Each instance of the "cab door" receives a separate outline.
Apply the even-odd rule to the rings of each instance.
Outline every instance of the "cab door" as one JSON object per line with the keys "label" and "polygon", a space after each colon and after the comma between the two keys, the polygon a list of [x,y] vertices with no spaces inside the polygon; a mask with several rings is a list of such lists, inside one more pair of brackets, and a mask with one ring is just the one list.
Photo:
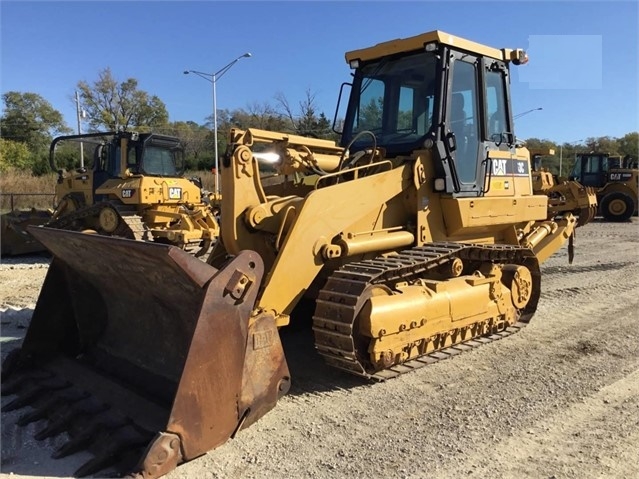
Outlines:
{"label": "cab door", "polygon": [[479,78],[480,60],[476,57],[462,52],[450,51],[450,72],[447,86],[445,123],[447,132],[447,143],[450,149],[454,167],[455,196],[479,196],[482,190],[482,183],[481,179],[484,175],[480,168],[481,134],[479,115],[480,109]]}

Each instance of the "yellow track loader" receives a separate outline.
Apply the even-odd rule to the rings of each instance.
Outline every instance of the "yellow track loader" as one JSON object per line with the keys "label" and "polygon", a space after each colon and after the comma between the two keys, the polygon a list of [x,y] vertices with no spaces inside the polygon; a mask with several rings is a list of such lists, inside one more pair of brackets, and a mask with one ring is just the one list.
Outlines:
{"label": "yellow track loader", "polygon": [[[260,130],[233,131],[222,164],[221,236],[206,264],[172,246],[44,228],[30,230],[55,255],[22,346],[3,363],[3,393],[17,396],[6,408],[34,406],[19,422],[49,419],[39,439],[67,430],[71,439],[54,454],[59,457],[87,448],[96,455],[77,474],[128,472],[143,478],[157,477],[219,445],[259,419],[288,391],[291,379],[278,331],[299,320],[293,311],[303,298],[315,302],[312,326],[317,351],[335,368],[368,380],[385,380],[518,332],[533,318],[541,292],[540,265],[572,236],[578,220],[572,210],[550,210],[548,195],[533,192],[529,152],[515,139],[509,90],[509,67],[527,62],[524,50],[496,49],[438,31],[347,52],[346,59],[353,70],[353,82],[341,88],[350,90],[340,143]],[[267,183],[260,175],[260,162],[270,161],[279,181]]]}

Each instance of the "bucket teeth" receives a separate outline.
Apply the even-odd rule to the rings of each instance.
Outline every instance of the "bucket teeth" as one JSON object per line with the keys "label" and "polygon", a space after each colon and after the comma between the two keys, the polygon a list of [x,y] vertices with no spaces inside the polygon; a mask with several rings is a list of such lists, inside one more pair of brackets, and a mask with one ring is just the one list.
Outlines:
{"label": "bucket teeth", "polygon": [[27,389],[20,393],[18,397],[4,406],[2,409],[3,412],[7,412],[15,410],[31,404],[39,397],[43,389],[37,385],[32,384],[27,387]]}
{"label": "bucket teeth", "polygon": [[128,421],[123,416],[103,415],[99,415],[94,417],[75,434],[73,438],[56,450],[52,456],[54,459],[62,458],[79,451],[87,448],[93,443],[101,437],[107,436],[109,432],[127,425]]}
{"label": "bucket teeth", "polygon": [[152,438],[152,434],[142,432],[129,424],[112,432],[105,440],[105,445],[98,453],[95,457],[87,462],[77,470],[73,474],[79,477],[83,477],[90,475],[117,464],[120,460],[122,456],[132,449],[145,447]]}
{"label": "bucket teeth", "polygon": [[6,396],[19,393],[22,390],[29,387],[34,382],[50,379],[54,377],[53,373],[39,369],[29,370],[12,376],[12,378],[2,382],[2,386],[0,392],[2,396]]}
{"label": "bucket teeth", "polygon": [[4,406],[3,411],[11,411],[32,404],[50,392],[66,388],[70,386],[70,383],[59,378],[54,377],[43,381],[41,381],[32,383],[27,386],[25,390],[20,392],[18,398],[17,398]]}
{"label": "bucket teeth", "polygon": [[44,429],[40,431],[34,436],[38,441],[58,434],[69,429],[72,423],[80,419],[84,416],[98,414],[108,409],[107,405],[99,402],[89,396],[73,404],[69,404],[63,407],[63,409],[56,411],[55,416]]}
{"label": "bucket teeth", "polygon": [[34,410],[28,413],[24,414],[18,419],[17,424],[21,426],[24,426],[28,424],[50,416],[59,408],[61,404],[72,404],[88,397],[86,392],[73,388],[69,388],[61,391],[55,391],[54,395],[39,406],[35,406]]}
{"label": "bucket teeth", "polygon": [[57,435],[66,430],[68,425],[73,419],[73,414],[67,411],[67,413],[48,423],[48,425],[34,435],[35,439],[39,440],[43,440],[50,437]]}

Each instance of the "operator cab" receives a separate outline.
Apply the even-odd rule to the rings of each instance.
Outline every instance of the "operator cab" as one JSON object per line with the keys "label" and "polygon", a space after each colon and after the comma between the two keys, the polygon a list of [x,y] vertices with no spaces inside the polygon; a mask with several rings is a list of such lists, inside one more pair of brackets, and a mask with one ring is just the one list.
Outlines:
{"label": "operator cab", "polygon": [[519,173],[522,177],[529,175],[529,168],[512,162],[493,162],[489,151],[515,152],[515,140],[509,94],[509,78],[508,63],[523,64],[527,59],[522,50],[497,50],[437,31],[402,40],[396,40],[365,49],[347,53],[346,59],[355,71],[340,144],[352,153],[373,148],[384,148],[387,157],[411,156],[415,150],[434,148],[437,172],[445,182],[445,191],[456,196],[483,196],[491,175]]}
{"label": "operator cab", "polygon": [[572,171],[568,179],[580,182],[582,185],[600,188],[604,186],[608,180],[608,173],[610,169],[619,167],[618,160],[612,159],[605,153],[580,153],[576,155],[576,160]]}
{"label": "operator cab", "polygon": [[184,155],[183,150],[177,138],[154,134],[118,133],[110,141],[106,141],[97,151],[97,161],[93,168],[96,173],[101,172],[105,173],[106,178],[117,178],[123,176],[123,159],[125,175],[137,175],[167,177],[178,177],[182,175],[184,170]]}

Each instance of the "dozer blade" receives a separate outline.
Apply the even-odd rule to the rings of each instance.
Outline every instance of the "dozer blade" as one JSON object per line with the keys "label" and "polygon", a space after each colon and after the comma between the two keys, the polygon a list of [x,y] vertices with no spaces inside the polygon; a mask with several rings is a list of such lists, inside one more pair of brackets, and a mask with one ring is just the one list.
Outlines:
{"label": "dozer blade", "polygon": [[548,192],[549,198],[549,211],[555,215],[559,215],[566,212],[572,212],[577,218],[576,227],[581,227],[591,222],[594,218],[597,211],[597,198],[595,190],[591,187],[585,187],[575,181],[566,181],[552,187]]}
{"label": "dozer blade", "polygon": [[12,410],[29,403],[34,409],[20,419],[21,424],[47,417],[47,426],[35,436],[40,439],[67,431],[71,440],[53,454],[59,458],[87,448],[95,457],[78,470],[75,475],[127,473],[147,477],[161,477],[180,463],[196,457],[221,444],[266,413],[288,389],[290,377],[273,317],[267,314],[251,315],[263,273],[263,264],[257,252],[244,251],[219,270],[172,246],[45,228],[29,228],[31,232],[54,256],[21,348],[9,356],[3,365],[3,392],[18,395],[8,406]]}
{"label": "dozer blade", "polygon": [[578,227],[584,226],[594,220],[597,210],[598,205],[596,192],[593,187],[585,187],[579,191],[578,200],[579,206],[577,226]]}

